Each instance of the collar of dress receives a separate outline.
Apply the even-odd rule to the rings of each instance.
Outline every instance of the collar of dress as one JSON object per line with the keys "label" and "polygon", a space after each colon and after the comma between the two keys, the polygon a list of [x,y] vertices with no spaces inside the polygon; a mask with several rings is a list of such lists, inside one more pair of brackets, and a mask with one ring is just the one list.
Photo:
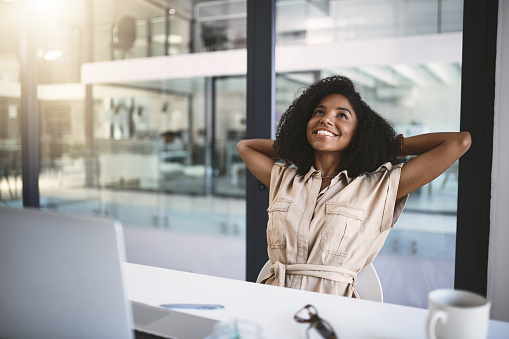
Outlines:
{"label": "collar of dress", "polygon": [[[306,182],[311,176],[315,175],[318,176],[320,175],[320,171],[314,168],[314,166],[311,166],[310,170],[305,174],[304,179]],[[353,178],[349,178],[348,175],[347,170],[343,170],[335,176],[332,180],[340,180],[343,175],[346,179],[349,184],[352,179]]]}
{"label": "collar of dress", "polygon": [[[345,169],[336,175],[332,180],[336,180],[334,179],[340,180],[342,175],[346,178],[348,185],[353,179],[355,179],[348,176],[348,171]],[[314,168],[314,166],[311,166],[309,171],[308,171],[304,177],[304,180],[307,181],[312,175],[317,174],[315,175],[320,175],[320,171]],[[370,173],[375,173],[381,171],[389,170],[392,168],[392,164],[390,162],[386,162],[378,167],[378,169]]]}

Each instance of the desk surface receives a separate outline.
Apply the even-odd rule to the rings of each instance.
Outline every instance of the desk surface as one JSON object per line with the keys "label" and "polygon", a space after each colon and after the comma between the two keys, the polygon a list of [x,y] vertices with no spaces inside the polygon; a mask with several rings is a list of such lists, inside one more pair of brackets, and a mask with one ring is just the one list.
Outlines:
{"label": "desk surface", "polygon": [[[261,326],[264,339],[304,338],[307,325],[296,323],[292,318],[296,311],[307,304],[313,304],[317,309],[320,316],[330,322],[340,338],[403,338],[426,339],[425,326],[427,310],[423,309],[398,305],[346,298],[318,293],[296,290],[198,274],[125,263],[124,268],[126,282],[127,296],[131,300],[157,306],[164,303],[201,303],[222,304],[226,308],[218,310],[185,310],[185,312],[223,321],[230,321],[234,319],[255,323]],[[509,338],[509,323],[497,321],[490,321],[489,338]]]}

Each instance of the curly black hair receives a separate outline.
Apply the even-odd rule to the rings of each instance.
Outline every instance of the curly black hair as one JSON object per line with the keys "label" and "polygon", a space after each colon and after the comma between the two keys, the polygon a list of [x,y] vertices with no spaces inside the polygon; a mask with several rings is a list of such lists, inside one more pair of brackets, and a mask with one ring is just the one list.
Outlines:
{"label": "curly black hair", "polygon": [[346,169],[350,177],[356,177],[361,174],[374,171],[385,162],[395,163],[399,151],[395,131],[389,122],[373,110],[369,105],[364,102],[357,91],[353,82],[347,77],[336,75],[322,79],[305,89],[300,96],[296,98],[282,116],[278,125],[274,147],[280,158],[294,164],[297,168],[297,172],[301,175],[306,174],[315,161],[314,150],[308,142],[306,132],[307,124],[317,104],[325,97],[331,94],[340,94],[347,98],[357,117],[357,129],[349,147],[341,162],[342,170]]}

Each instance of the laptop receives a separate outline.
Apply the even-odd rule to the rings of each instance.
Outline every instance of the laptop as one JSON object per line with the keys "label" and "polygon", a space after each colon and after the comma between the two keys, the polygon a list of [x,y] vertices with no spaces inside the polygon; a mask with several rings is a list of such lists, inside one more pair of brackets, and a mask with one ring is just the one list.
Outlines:
{"label": "laptop", "polygon": [[126,299],[121,264],[126,259],[121,222],[108,219],[57,213],[32,209],[0,206],[0,338],[135,338],[135,331],[150,333],[163,338],[204,338],[211,334],[215,325],[218,321],[173,310],[132,302]]}

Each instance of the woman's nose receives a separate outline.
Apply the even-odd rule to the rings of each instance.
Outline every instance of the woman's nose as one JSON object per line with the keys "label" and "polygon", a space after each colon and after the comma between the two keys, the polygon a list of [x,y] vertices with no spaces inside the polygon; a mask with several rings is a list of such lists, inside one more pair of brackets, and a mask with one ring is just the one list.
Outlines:
{"label": "woman's nose", "polygon": [[323,124],[330,125],[332,125],[333,124],[330,114],[324,114],[322,117],[320,122]]}

